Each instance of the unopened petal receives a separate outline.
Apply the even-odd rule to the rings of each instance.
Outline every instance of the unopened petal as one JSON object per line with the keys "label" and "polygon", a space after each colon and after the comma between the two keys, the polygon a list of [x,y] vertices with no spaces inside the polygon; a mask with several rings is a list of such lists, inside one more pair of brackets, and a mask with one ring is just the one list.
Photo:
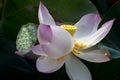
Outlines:
{"label": "unopened petal", "polygon": [[35,46],[31,46],[31,49],[34,54],[42,56],[47,56],[47,55],[43,50],[43,45],[37,45]]}
{"label": "unopened petal", "polygon": [[105,49],[96,49],[98,50],[93,50],[89,51],[91,50],[87,51],[84,51],[79,54],[74,54],[79,57],[80,57],[80,58],[88,61],[91,62],[99,63],[102,62],[110,61],[111,59],[109,51]]}
{"label": "unopened petal", "polygon": [[62,67],[64,63],[64,60],[62,61],[57,60],[49,58],[50,57],[40,57],[37,59],[36,66],[38,70],[39,71],[45,73],[51,73],[56,71]]}
{"label": "unopened petal", "polygon": [[66,71],[70,79],[71,80],[92,80],[91,75],[87,67],[78,59],[74,56],[72,55],[73,56],[68,56],[70,57],[66,60],[65,65]]}
{"label": "unopened petal", "polygon": [[40,2],[38,15],[39,19],[39,22],[43,24],[54,25],[55,25],[54,19],[52,17],[47,9],[42,3],[43,2]]}
{"label": "unopened petal", "polygon": [[50,43],[52,41],[53,35],[51,28],[51,26],[50,25],[40,24],[38,30],[38,35],[37,33],[38,37],[39,43],[44,44]]}
{"label": "unopened petal", "polygon": [[109,32],[113,24],[114,20],[115,19],[109,21],[105,23],[104,23],[100,29],[97,30],[99,31],[97,31],[86,39],[86,41],[88,45],[88,47],[90,47],[95,45],[103,39]]}
{"label": "unopened petal", "polygon": [[80,39],[90,35],[91,34],[96,31],[99,24],[101,20],[100,15],[96,14],[88,14],[84,16],[74,25],[77,26],[77,30],[74,36],[75,39]]}
{"label": "unopened petal", "polygon": [[46,46],[44,46],[44,50],[47,54],[48,56],[56,59],[65,55],[69,53],[73,47],[73,39],[71,35],[65,30],[59,27],[51,27],[52,29],[53,37],[51,42]]}

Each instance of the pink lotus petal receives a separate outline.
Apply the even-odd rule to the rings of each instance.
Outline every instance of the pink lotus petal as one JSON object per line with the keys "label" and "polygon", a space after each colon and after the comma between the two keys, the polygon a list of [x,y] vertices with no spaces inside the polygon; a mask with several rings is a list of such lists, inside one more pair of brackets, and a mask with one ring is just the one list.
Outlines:
{"label": "pink lotus petal", "polygon": [[74,25],[78,27],[78,28],[74,36],[75,39],[80,39],[86,37],[90,35],[97,30],[97,28],[101,20],[100,15],[96,14],[88,14],[84,16]]}
{"label": "pink lotus petal", "polygon": [[103,39],[109,32],[112,26],[115,19],[109,21],[105,23],[104,23],[100,29],[97,30],[99,31],[97,31],[86,39],[86,41],[88,45],[88,47],[90,47],[95,45]]}
{"label": "pink lotus petal", "polygon": [[37,45],[35,46],[31,46],[32,52],[37,55],[43,56],[47,56],[47,55],[43,50],[43,45]]}
{"label": "pink lotus petal", "polygon": [[28,51],[29,53],[31,49],[26,49],[28,50],[16,51],[15,50],[15,54],[20,55],[18,56],[23,56],[27,54],[28,54]]}
{"label": "pink lotus petal", "polygon": [[74,54],[79,57],[80,57],[80,58],[88,61],[91,62],[99,63],[109,61],[111,60],[110,57],[109,51],[105,49],[96,49],[98,50],[93,50],[89,51],[91,50],[81,52],[80,54]]}
{"label": "pink lotus petal", "polygon": [[51,42],[53,37],[53,32],[52,34],[51,26],[43,24],[40,24],[38,30],[38,39],[41,44],[46,44]]}
{"label": "pink lotus petal", "polygon": [[38,15],[39,19],[39,22],[42,24],[55,25],[54,19],[52,17],[47,9],[42,3],[43,2],[40,2]]}
{"label": "pink lotus petal", "polygon": [[49,57],[54,58],[56,59],[65,55],[69,53],[73,47],[74,43],[73,45],[73,39],[71,35],[65,30],[61,28],[56,26],[57,27],[51,27],[53,35],[52,40],[50,43],[45,46],[43,47],[45,48],[43,48],[45,52]]}
{"label": "pink lotus petal", "polygon": [[71,80],[92,80],[91,75],[87,67],[78,59],[76,58],[78,57],[76,57],[72,55],[70,56],[69,57],[66,61],[65,64],[66,71],[70,79]]}
{"label": "pink lotus petal", "polygon": [[61,61],[49,58],[50,57],[40,57],[37,59],[36,66],[38,70],[39,71],[45,73],[51,73],[56,71],[62,67],[64,63],[65,60]]}

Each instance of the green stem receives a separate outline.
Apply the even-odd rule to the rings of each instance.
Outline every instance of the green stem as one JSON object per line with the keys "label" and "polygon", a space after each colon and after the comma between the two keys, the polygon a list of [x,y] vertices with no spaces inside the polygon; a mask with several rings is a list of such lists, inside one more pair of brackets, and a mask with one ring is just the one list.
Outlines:
{"label": "green stem", "polygon": [[2,14],[1,19],[4,20],[5,18],[5,11],[7,0],[2,0],[2,5],[3,3],[2,10]]}

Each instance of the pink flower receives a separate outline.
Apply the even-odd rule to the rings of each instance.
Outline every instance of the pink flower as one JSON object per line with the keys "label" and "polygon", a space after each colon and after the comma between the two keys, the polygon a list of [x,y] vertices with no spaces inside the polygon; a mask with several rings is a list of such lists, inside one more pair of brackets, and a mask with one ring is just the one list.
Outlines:
{"label": "pink flower", "polygon": [[41,3],[40,3],[38,15],[39,17],[39,21],[40,23],[37,34],[38,40],[40,44],[35,46],[32,46],[31,48],[34,54],[41,56],[37,59],[36,64],[38,71],[45,73],[49,73],[54,72],[61,68],[65,62],[65,65],[67,73],[71,80],[91,80],[91,76],[89,71],[87,67],[77,58],[79,58],[92,62],[100,63],[101,62],[105,62],[110,60],[109,55],[110,55],[108,51],[109,50],[102,49],[98,49],[95,45],[98,43],[107,35],[111,28],[114,21],[114,19],[109,21],[105,23],[98,29],[98,26],[101,20],[100,16],[97,14],[88,14],[82,17],[76,24],[72,25],[59,25],[61,26],[56,25],[56,24],[54,20],[45,6]]}

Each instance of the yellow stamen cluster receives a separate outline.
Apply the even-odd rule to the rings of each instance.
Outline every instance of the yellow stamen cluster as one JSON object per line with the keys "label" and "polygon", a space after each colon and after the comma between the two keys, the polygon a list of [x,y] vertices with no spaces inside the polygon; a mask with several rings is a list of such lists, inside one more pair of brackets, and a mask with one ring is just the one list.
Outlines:
{"label": "yellow stamen cluster", "polygon": [[81,50],[86,48],[87,46],[85,42],[83,42],[81,43],[75,40],[74,43],[74,47],[72,51],[74,54],[80,54]]}
{"label": "yellow stamen cluster", "polygon": [[61,25],[60,27],[66,30],[73,36],[77,28],[76,26],[72,25]]}

